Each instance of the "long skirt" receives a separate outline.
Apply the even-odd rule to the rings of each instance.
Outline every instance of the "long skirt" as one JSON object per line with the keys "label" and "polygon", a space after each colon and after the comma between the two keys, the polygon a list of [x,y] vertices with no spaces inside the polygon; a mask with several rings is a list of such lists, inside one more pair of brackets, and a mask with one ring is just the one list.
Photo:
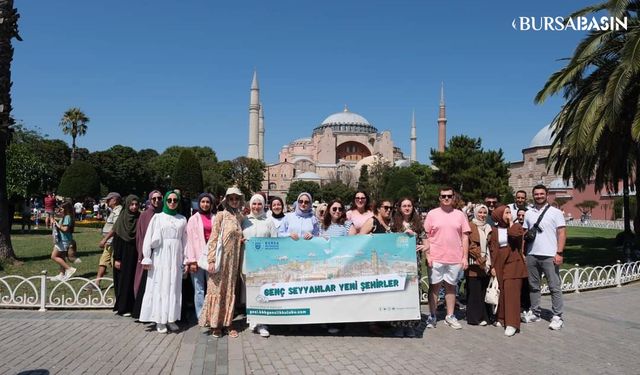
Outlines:
{"label": "long skirt", "polygon": [[466,318],[468,324],[473,325],[477,325],[483,321],[489,323],[489,306],[484,301],[485,296],[489,281],[489,277],[485,276],[475,277],[467,276],[466,291],[467,295]]}
{"label": "long skirt", "polygon": [[116,235],[113,241],[114,257],[114,261],[120,261],[120,268],[119,270],[114,267],[114,283],[116,300],[113,310],[119,314],[132,313],[133,311],[135,298],[133,288],[134,278],[137,260],[137,256],[135,240],[130,241],[126,241]]}

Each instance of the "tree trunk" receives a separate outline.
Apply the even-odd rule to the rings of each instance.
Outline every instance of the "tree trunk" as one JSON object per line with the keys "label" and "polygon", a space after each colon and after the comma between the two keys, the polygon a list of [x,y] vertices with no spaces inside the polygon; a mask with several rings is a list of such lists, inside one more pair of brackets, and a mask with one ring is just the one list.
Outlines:
{"label": "tree trunk", "polygon": [[71,159],[71,163],[72,165],[76,158],[76,147],[75,136],[73,136],[72,139],[72,146]]}
{"label": "tree trunk", "polygon": [[623,174],[623,209],[624,227],[624,231],[623,250],[626,262],[631,262],[631,253],[633,241],[633,235],[631,231],[630,222],[631,221],[630,214],[629,189],[628,162],[624,165]]}
{"label": "tree trunk", "polygon": [[11,261],[15,260],[15,254],[12,246],[10,234],[10,224],[12,218],[8,215],[14,210],[9,210],[8,194],[6,182],[7,146],[10,140],[10,126],[14,123],[10,115],[11,111],[11,97],[10,93],[11,85],[11,64],[13,56],[13,48],[11,44],[11,39],[15,37],[19,40],[17,25],[17,21],[19,17],[17,10],[13,8],[13,0],[0,0],[0,16],[3,20],[0,24],[0,260],[7,260]]}

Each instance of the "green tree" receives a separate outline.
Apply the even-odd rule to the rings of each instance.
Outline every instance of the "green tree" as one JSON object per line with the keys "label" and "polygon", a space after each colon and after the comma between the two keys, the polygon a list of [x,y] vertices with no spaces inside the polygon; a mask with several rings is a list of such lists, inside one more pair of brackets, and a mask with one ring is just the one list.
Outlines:
{"label": "green tree", "polygon": [[154,182],[153,173],[149,170],[147,160],[143,159],[133,148],[127,146],[115,145],[108,149],[90,154],[88,158],[90,163],[95,166],[100,177],[100,181],[107,187],[109,191],[114,191],[118,192],[124,196],[131,193],[141,196],[146,192],[150,191],[154,186]]}
{"label": "green tree", "polygon": [[173,176],[172,184],[174,188],[179,188],[184,196],[190,198],[196,198],[203,190],[203,182],[202,169],[198,160],[194,152],[188,149],[182,151],[177,163]]}
{"label": "green tree", "polygon": [[432,208],[438,205],[439,201],[438,201],[440,185],[435,182],[434,175],[434,171],[430,166],[418,163],[419,162],[413,162],[408,168],[416,177],[418,180],[416,188],[417,190],[416,205],[424,210]]}
{"label": "green tree", "polygon": [[508,194],[511,190],[508,184],[509,173],[508,165],[504,160],[502,150],[494,151],[486,151],[482,149],[481,139],[476,139],[462,135],[451,137],[447,148],[442,152],[432,149],[431,156],[433,164],[437,169],[434,173],[435,182],[441,185],[447,185],[452,187],[463,196],[464,200],[479,202],[487,192],[494,192],[500,196]]}
{"label": "green tree", "polygon": [[373,200],[377,200],[381,198],[387,181],[387,176],[392,167],[390,163],[381,159],[375,160],[368,169],[369,176],[368,181],[368,192],[370,196]]}
{"label": "green tree", "polygon": [[417,200],[419,194],[418,185],[419,179],[410,168],[402,168],[394,167],[393,169],[389,170],[387,174],[386,183],[384,187],[382,197],[396,201],[402,197],[406,197],[407,196]]}
{"label": "green tree", "polygon": [[563,209],[562,208],[569,200],[571,200],[571,197],[556,197],[554,202],[556,203],[559,209]]}
{"label": "green tree", "polygon": [[194,147],[175,146],[171,146],[155,158],[149,159],[148,165],[154,176],[153,179],[155,187],[159,187],[165,190],[169,188],[173,172],[175,171],[176,165],[181,153],[186,149],[193,151],[200,163],[203,173],[203,182],[206,190],[211,191],[211,187],[217,185],[219,176],[217,173],[218,161],[215,151],[208,147],[192,146]]}
{"label": "green tree", "polygon": [[585,201],[575,204],[575,207],[579,208],[583,214],[587,214],[591,215],[593,209],[598,206],[599,202],[592,200],[585,200]]}
{"label": "green tree", "polygon": [[10,225],[12,218],[13,210],[9,210],[7,187],[7,149],[10,139],[11,131],[10,127],[15,123],[11,115],[12,108],[11,91],[11,64],[13,57],[12,39],[22,40],[18,33],[18,24],[19,14],[13,6],[13,0],[0,0],[0,33],[0,260],[15,261],[15,256],[10,235]]}
{"label": "green tree", "polygon": [[76,137],[85,135],[87,130],[87,123],[91,120],[78,107],[74,107],[67,110],[62,117],[59,124],[64,134],[70,134],[72,138],[72,150],[71,157],[72,163],[76,158],[77,154]]}
{"label": "green tree", "polygon": [[[572,180],[574,187],[581,190],[592,181],[596,191],[606,190],[618,192],[618,184],[622,179],[625,211],[629,213],[629,180],[632,176],[638,192],[640,188],[640,130],[640,36],[639,17],[640,2],[636,0],[611,0],[576,11],[572,16],[600,15],[605,14],[612,17],[627,17],[629,28],[625,29],[592,30],[578,45],[564,67],[552,74],[535,98],[535,103],[542,103],[550,96],[562,93],[566,102],[554,120],[553,125],[554,137],[547,166],[563,176],[565,180]],[[625,253],[630,260],[632,238],[629,215],[625,215]],[[636,214],[635,228],[639,228],[640,215]]]}
{"label": "green tree", "polygon": [[239,157],[231,161],[231,178],[235,185],[237,185],[244,194],[247,199],[250,198],[251,194],[260,190],[261,188],[266,166],[262,161],[255,159],[244,157]]}
{"label": "green tree", "polygon": [[7,173],[7,183],[8,195],[11,200],[16,201],[21,200],[37,193],[41,193],[41,179],[45,169],[45,165],[27,143],[12,143],[8,148]]}
{"label": "green tree", "polygon": [[[330,201],[337,198],[343,201],[343,203],[348,204],[352,198],[355,193],[354,189],[346,185],[341,181],[333,181],[323,185],[320,190],[320,197],[328,203]],[[316,198],[314,195],[314,199],[320,199]]]}
{"label": "green tree", "polygon": [[358,180],[357,189],[360,190],[368,191],[369,189],[369,174],[368,165],[362,165],[360,169],[360,175]]}
{"label": "green tree", "polygon": [[98,174],[93,166],[86,162],[80,160],[71,164],[66,170],[62,178],[57,192],[62,196],[71,198],[75,200],[83,200],[89,197],[96,197],[100,192],[100,182]]}
{"label": "green tree", "polygon": [[286,196],[286,202],[289,204],[293,204],[296,200],[300,193],[306,192],[312,195],[313,200],[321,200],[320,192],[321,190],[320,185],[315,182],[311,181],[294,181],[290,186]]}

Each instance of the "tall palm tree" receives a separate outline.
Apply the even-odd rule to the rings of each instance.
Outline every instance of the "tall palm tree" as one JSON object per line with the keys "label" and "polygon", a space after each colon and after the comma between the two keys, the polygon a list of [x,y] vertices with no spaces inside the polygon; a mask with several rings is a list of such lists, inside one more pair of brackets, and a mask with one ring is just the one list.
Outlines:
{"label": "tall palm tree", "polygon": [[76,137],[85,135],[87,130],[87,124],[90,120],[79,108],[73,107],[65,112],[59,124],[64,134],[70,134],[72,138],[72,149],[71,162],[75,161],[77,152],[76,141]]}
{"label": "tall palm tree", "polygon": [[6,181],[6,150],[10,140],[11,132],[10,126],[14,123],[11,114],[11,64],[13,56],[12,38],[22,40],[19,35],[17,23],[19,16],[18,12],[13,6],[13,0],[0,0],[0,259],[5,260],[15,260],[15,254],[12,247],[10,235],[10,223],[13,210],[9,210]]}
{"label": "tall palm tree", "polygon": [[[640,191],[640,112],[640,25],[639,20],[640,0],[611,0],[585,8],[574,13],[570,17],[586,16],[607,13],[612,17],[627,17],[628,29],[592,31],[579,43],[572,57],[568,59],[565,67],[552,75],[535,98],[535,103],[541,103],[550,96],[562,92],[566,102],[554,120],[552,127],[554,134],[548,165],[567,180],[571,178],[577,188],[584,189],[589,182],[593,182],[596,190],[618,191],[622,179],[625,208],[626,249],[630,250],[630,236],[628,185],[630,179],[635,183],[636,191]],[[635,233],[640,235],[640,205],[637,205]]]}

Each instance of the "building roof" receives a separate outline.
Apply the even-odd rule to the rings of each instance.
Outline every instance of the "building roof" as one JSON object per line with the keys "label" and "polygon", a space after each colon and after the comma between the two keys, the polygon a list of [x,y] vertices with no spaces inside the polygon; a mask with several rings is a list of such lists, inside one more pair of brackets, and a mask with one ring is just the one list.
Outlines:
{"label": "building roof", "polygon": [[313,172],[305,172],[295,177],[295,179],[300,180],[321,180],[321,178],[317,173]]}
{"label": "building roof", "polygon": [[572,189],[573,187],[572,183],[570,182],[566,183],[562,178],[558,178],[553,180],[549,183],[548,189]]}
{"label": "building roof", "polygon": [[377,128],[371,125],[367,119],[360,115],[351,111],[350,112],[346,105],[343,111],[332,114],[323,120],[320,126],[319,126],[314,129],[314,133],[318,133],[327,128],[331,128],[334,133],[362,133],[366,134],[378,132]]}
{"label": "building roof", "polygon": [[532,139],[528,147],[526,148],[542,147],[546,147],[551,146],[552,142],[552,133],[551,124],[548,124],[538,131],[538,132]]}

